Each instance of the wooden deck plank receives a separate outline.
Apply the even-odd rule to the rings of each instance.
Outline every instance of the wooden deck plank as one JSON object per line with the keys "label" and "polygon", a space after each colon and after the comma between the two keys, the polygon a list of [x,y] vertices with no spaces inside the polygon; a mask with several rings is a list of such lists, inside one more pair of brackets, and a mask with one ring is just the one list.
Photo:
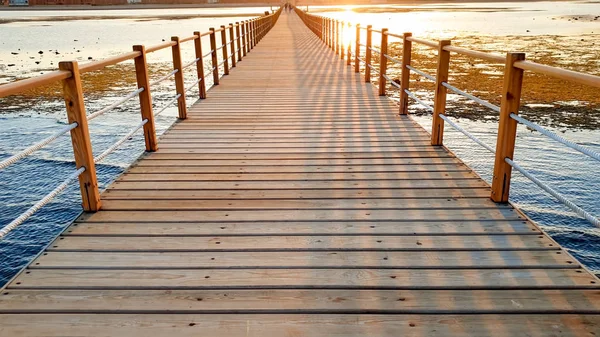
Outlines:
{"label": "wooden deck plank", "polygon": [[214,315],[196,314],[182,315],[168,314],[160,315],[126,314],[101,315],[95,314],[75,314],[71,315],[51,314],[1,314],[0,319],[0,332],[8,336],[21,337],[45,336],[50,337],[77,337],[86,336],[109,337],[119,336],[138,337],[156,336],[165,337],[207,337],[222,336],[235,337],[296,336],[328,337],[335,336],[355,337],[374,336],[388,337],[407,336],[467,336],[490,337],[504,336],[521,337],[569,337],[594,336],[600,328],[600,315],[567,315],[526,314],[486,315],[351,315],[347,314],[277,315],[267,314],[259,315]]}
{"label": "wooden deck plank", "polygon": [[66,230],[65,235],[136,236],[230,236],[243,235],[247,236],[256,235],[333,235],[337,236],[352,235],[433,235],[450,234],[471,235],[484,234],[488,235],[503,234],[540,234],[539,230],[529,222],[521,220],[452,220],[444,219],[436,221],[404,221],[400,219],[393,221],[313,221],[309,222],[281,221],[245,221],[224,223],[220,222],[182,222],[175,219],[170,222],[141,222],[137,221],[121,222],[77,222],[73,224]]}
{"label": "wooden deck plank", "polygon": [[425,209],[417,210],[379,210],[375,209],[367,210],[277,210],[255,209],[249,210],[199,211],[107,211],[84,214],[80,217],[80,221],[111,222],[125,222],[133,219],[140,222],[167,221],[204,221],[225,222],[248,221],[331,221],[346,220],[369,221],[393,221],[398,219],[409,220],[444,220],[448,221],[455,220],[516,220],[524,218],[512,209],[474,209],[458,210],[454,209],[440,210],[429,210]]}
{"label": "wooden deck plank", "polygon": [[49,246],[48,251],[202,251],[342,251],[365,251],[374,250],[381,251],[472,250],[513,250],[517,249],[538,250],[555,250],[553,242],[543,236],[531,235],[524,235],[464,236],[460,235],[432,236],[327,236],[306,235],[308,236],[241,236],[229,237],[225,236],[203,237],[165,237],[149,236],[127,237],[114,237],[108,238],[100,236],[76,236],[60,237]]}
{"label": "wooden deck plank", "polygon": [[387,189],[428,189],[465,188],[477,188],[488,189],[489,185],[479,179],[473,178],[459,179],[401,180],[390,179],[386,180],[382,179],[372,180],[351,179],[343,180],[331,181],[325,184],[321,181],[317,180],[267,181],[247,181],[243,180],[235,181],[170,181],[166,182],[160,181],[117,181],[108,188],[112,189],[146,190],[151,189],[174,190],[231,190],[238,189],[242,190],[249,189],[312,189],[316,190],[357,189],[361,190],[366,189],[378,188]]}
{"label": "wooden deck plank", "polygon": [[94,291],[38,290],[13,290],[0,297],[0,303],[8,303],[0,308],[0,314],[13,313],[127,313],[187,313],[221,314],[226,313],[251,313],[308,314],[312,313],[375,314],[467,314],[475,312],[479,314],[490,314],[497,313],[508,314],[529,313],[533,312],[551,314],[561,313],[600,314],[600,292],[593,290],[574,290],[478,290],[474,291],[454,290],[358,290],[233,290],[229,291],[209,290],[144,290],[130,291],[116,290]]}
{"label": "wooden deck plank", "polygon": [[442,270],[414,269],[409,271],[402,269],[243,269],[236,270],[226,269],[201,270],[189,269],[180,270],[168,269],[95,270],[79,269],[31,269],[28,274],[21,274],[7,286],[7,290],[18,289],[152,289],[160,290],[193,289],[324,289],[474,289],[541,289],[560,288],[595,289],[595,277],[578,269],[460,269]]}
{"label": "wooden deck plank", "polygon": [[248,200],[257,199],[261,200],[288,199],[292,198],[301,200],[310,199],[385,199],[437,199],[460,198],[489,198],[489,189],[483,188],[472,188],[420,189],[416,190],[408,189],[397,189],[373,188],[356,190],[346,189],[313,190],[309,189],[274,189],[268,190],[264,189],[246,190],[143,190],[109,189],[103,193],[103,200],[118,199],[141,200],[166,200],[170,199],[185,200]]}
{"label": "wooden deck plank", "polygon": [[222,167],[235,165],[244,167],[267,166],[275,167],[292,166],[345,166],[350,165],[356,167],[362,165],[377,166],[381,166],[388,169],[393,168],[401,169],[405,165],[420,165],[425,166],[447,164],[453,164],[459,167],[465,166],[455,158],[450,156],[439,157],[411,158],[370,158],[366,159],[356,158],[331,158],[311,159],[307,158],[303,159],[289,159],[269,157],[261,159],[251,158],[247,156],[237,159],[215,159],[206,158],[200,159],[186,158],[186,160],[168,159],[146,155],[143,159],[135,164],[134,167],[143,166],[158,166],[179,167],[202,166]]}
{"label": "wooden deck plank", "polygon": [[179,269],[242,269],[261,268],[308,269],[331,268],[349,269],[353,268],[368,269],[462,269],[466,268],[479,269],[557,269],[577,268],[575,260],[565,256],[557,251],[522,251],[518,250],[506,251],[475,251],[414,252],[410,251],[350,251],[328,252],[313,251],[265,252],[99,252],[81,252],[74,254],[70,252],[52,251],[40,257],[29,269],[53,269]]}
{"label": "wooden deck plank", "polygon": [[103,200],[103,209],[112,211],[119,210],[146,210],[150,211],[171,210],[225,210],[256,209],[330,209],[334,210],[343,209],[431,209],[450,209],[511,208],[511,205],[498,205],[486,198],[480,198],[475,200],[465,199],[404,199],[401,203],[396,199],[371,199],[367,200],[357,199],[343,199],[339,198],[303,200],[294,199],[252,200],[133,200]]}
{"label": "wooden deck plank", "polygon": [[350,172],[359,173],[373,173],[377,172],[396,173],[435,172],[468,172],[472,170],[465,165],[449,164],[433,164],[429,165],[404,165],[400,166],[368,165],[360,165],[356,166],[344,165],[332,166],[334,165],[313,165],[309,166],[299,165],[276,166],[266,165],[258,166],[260,165],[248,166],[241,165],[233,166],[200,166],[170,167],[166,168],[162,167],[153,167],[137,165],[128,169],[126,174],[151,174],[160,173],[183,174],[218,173],[218,174],[231,173],[257,174],[276,173],[346,173]]}
{"label": "wooden deck plank", "polygon": [[205,174],[187,173],[162,173],[154,174],[150,173],[136,174],[131,174],[127,173],[120,177],[118,181],[134,181],[138,182],[149,181],[168,181],[172,182],[181,181],[300,181],[323,180],[327,181],[350,180],[444,180],[467,179],[479,179],[472,171],[430,172],[423,171],[419,172],[392,172],[362,173],[349,170],[345,172],[339,173],[327,173],[323,172],[307,173],[240,173]]}

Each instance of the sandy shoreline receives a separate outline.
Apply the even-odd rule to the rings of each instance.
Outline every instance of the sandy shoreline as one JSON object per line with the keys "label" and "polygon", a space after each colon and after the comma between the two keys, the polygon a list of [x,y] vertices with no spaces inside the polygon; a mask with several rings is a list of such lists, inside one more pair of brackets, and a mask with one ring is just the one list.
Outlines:
{"label": "sandy shoreline", "polygon": [[[41,11],[74,10],[120,10],[143,9],[175,9],[198,8],[226,8],[249,7],[277,7],[279,3],[248,3],[230,4],[216,3],[214,4],[139,4],[117,5],[100,6],[82,5],[66,5],[44,6],[10,7],[6,7],[0,6],[0,11],[28,11],[26,10]],[[578,0],[535,0],[531,1],[525,0],[503,0],[499,1],[473,0],[421,0],[417,1],[400,1],[393,3],[358,3],[354,5],[361,6],[387,6],[400,5],[404,6],[430,4],[450,4],[459,3],[463,4],[470,3],[498,3],[496,2],[511,3],[544,2],[574,2]],[[338,6],[342,6],[353,5],[350,3],[336,3],[332,1],[331,3],[323,2],[316,3],[308,6]],[[302,4],[298,6],[304,8],[306,4]],[[594,4],[597,1],[587,1]]]}

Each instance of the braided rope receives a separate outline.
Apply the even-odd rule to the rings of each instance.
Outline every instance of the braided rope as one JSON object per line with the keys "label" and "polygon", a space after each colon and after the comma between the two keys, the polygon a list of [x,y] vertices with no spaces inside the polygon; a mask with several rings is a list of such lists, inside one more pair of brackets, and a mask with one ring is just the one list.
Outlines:
{"label": "braided rope", "polygon": [[64,181],[53,190],[45,196],[39,201],[18,217],[7,225],[0,229],[0,239],[4,238],[7,234],[16,228],[23,223],[28,219],[42,207],[48,203],[66,188],[69,184],[75,180],[85,171],[85,167],[81,167],[73,173]]}
{"label": "braided rope", "polygon": [[44,147],[45,146],[71,130],[77,127],[79,125],[76,123],[71,123],[60,130],[56,133],[35,144],[12,156],[0,162],[0,169],[3,169],[15,163],[21,159]]}
{"label": "braided rope", "polygon": [[480,104],[489,108],[494,111],[499,112],[500,112],[500,107],[494,105],[487,101],[481,99],[477,97],[460,90],[457,88],[445,82],[442,82],[442,85],[447,88],[460,95],[470,99]]}
{"label": "braided rope", "polygon": [[434,109],[416,96],[411,92],[407,89],[404,90],[407,95],[412,98],[420,104],[432,112],[433,112]]}
{"label": "braided rope", "polygon": [[178,100],[181,96],[181,94],[177,94],[172,100],[165,104],[161,110],[154,114],[154,118],[155,117],[159,115],[163,112],[173,103]]}
{"label": "braided rope", "polygon": [[92,120],[97,117],[111,110],[136,96],[145,90],[144,88],[139,88],[118,101],[104,108],[89,115],[88,116],[88,121]]}
{"label": "braided rope", "polygon": [[575,213],[589,221],[591,223],[600,228],[600,220],[581,208],[571,201],[567,199],[562,195],[533,176],[519,165],[510,159],[505,157],[505,162],[507,163],[541,188],[548,193],[553,196],[558,200],[568,207],[572,209]]}
{"label": "braided rope", "polygon": [[203,80],[203,78],[200,78],[191,85],[187,88],[185,90],[186,93],[194,88],[195,88],[195,87],[199,82]]}
{"label": "braided rope", "polygon": [[101,154],[94,158],[94,162],[96,163],[100,162],[104,159],[111,153],[115,151],[118,147],[126,141],[135,133],[148,122],[148,119],[144,119],[144,120],[128,133],[120,139],[114,144],[106,150]]}
{"label": "braided rope", "polygon": [[510,113],[510,117],[513,119],[531,128],[556,141],[561,143],[566,146],[578,151],[589,156],[594,159],[600,161],[600,153],[594,151],[586,147],[580,145],[552,132],[545,129],[540,126],[521,117],[515,114]]}
{"label": "braided rope", "polygon": [[401,61],[390,56],[386,54],[383,55],[389,60],[397,64],[402,64],[402,62]]}
{"label": "braided rope", "polygon": [[160,83],[174,75],[180,70],[176,69],[174,70],[168,74],[162,77],[154,82],[151,82],[150,85],[153,86]]}
{"label": "braided rope", "polygon": [[197,63],[200,59],[201,58],[197,58],[195,59],[189,63],[183,66],[182,69],[186,69],[191,66]]}
{"label": "braided rope", "polygon": [[492,153],[495,153],[496,151],[488,145],[484,143],[477,138],[473,135],[449,119],[446,115],[440,113],[439,117],[445,121],[454,128],[458,131],[462,133],[469,138]]}
{"label": "braided rope", "polygon": [[433,76],[415,68],[409,65],[406,65],[406,69],[407,68],[412,71],[434,82],[436,82],[436,78]]}

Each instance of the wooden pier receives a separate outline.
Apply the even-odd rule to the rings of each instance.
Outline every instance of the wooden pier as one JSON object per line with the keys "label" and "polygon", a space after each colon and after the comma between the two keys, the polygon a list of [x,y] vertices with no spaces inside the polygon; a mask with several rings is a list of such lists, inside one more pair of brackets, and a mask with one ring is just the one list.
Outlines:
{"label": "wooden pier", "polygon": [[0,336],[225,336],[229,337],[304,336],[600,336],[600,281],[511,205],[490,201],[490,186],[443,146],[431,146],[431,136],[409,116],[399,115],[397,106],[360,76],[303,24],[297,14],[283,14],[269,34],[201,100],[187,111],[187,119],[179,121],[158,140],[158,151],[145,154],[101,195],[101,211],[83,214],[0,292]]}

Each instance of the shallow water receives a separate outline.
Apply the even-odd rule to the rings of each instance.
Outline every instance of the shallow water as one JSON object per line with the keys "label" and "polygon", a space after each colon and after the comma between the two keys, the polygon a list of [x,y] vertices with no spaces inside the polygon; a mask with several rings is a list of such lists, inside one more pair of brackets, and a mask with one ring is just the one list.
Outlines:
{"label": "shallow water", "polygon": [[[2,24],[3,39],[0,48],[0,83],[53,70],[61,59],[75,59],[86,63],[88,57],[99,59],[130,50],[133,44],[154,44],[173,35],[186,36],[197,30],[205,31],[210,27],[246,19],[242,17],[198,18],[193,15],[240,13],[260,13],[269,8],[220,9],[195,9],[73,12],[95,19],[79,21],[54,21],[51,17],[73,15],[69,12],[0,11],[0,19],[36,19]],[[561,35],[567,47],[569,39],[577,41],[583,36],[600,33],[600,23],[555,18],[562,16],[600,14],[600,4],[552,3],[506,3],[442,5],[453,10],[431,11],[441,5],[420,6],[404,12],[396,10],[388,12],[377,5],[377,13],[331,12],[325,14],[385,27],[397,32],[408,30],[428,38],[442,38],[455,37],[465,43],[483,43],[486,50],[503,50],[516,35],[527,42],[518,42],[522,48],[536,48],[536,39],[546,41],[548,36]],[[520,128],[517,142],[516,159],[534,174],[594,214],[600,214],[600,201],[594,196],[600,188],[598,163],[559,145],[535,132]],[[0,172],[0,224],[6,224],[29,207],[75,169],[69,137],[65,136],[27,159]],[[525,212],[592,270],[600,271],[600,232],[546,195],[519,174],[515,174],[511,200],[519,204]],[[78,185],[73,185],[0,243],[0,284],[7,280],[33,257],[80,212]],[[44,92],[45,103],[40,105],[36,95],[26,95],[20,99],[0,99],[0,160],[47,136],[65,124],[64,104],[50,93]],[[91,122],[92,143],[96,154],[101,153],[140,121],[138,102],[134,99],[123,106]],[[134,89],[130,64],[114,68],[112,77],[83,77],[90,87],[86,92],[86,104],[89,113],[98,110]],[[471,117],[458,119],[459,123],[488,144],[494,145],[497,126],[493,118],[474,118],[482,110],[474,105],[466,105],[457,96],[450,96],[449,115]],[[492,166],[492,156],[447,126],[445,136],[446,144],[489,182]],[[121,173],[144,149],[142,135],[138,134],[97,168],[101,187],[105,187]],[[600,131],[596,126],[571,128],[566,124],[558,124],[554,129],[566,137],[600,151]],[[154,79],[169,71],[171,55],[168,50],[149,56]],[[155,108],[160,107],[172,97],[174,90],[172,82],[168,80],[153,91]],[[586,41],[569,52],[597,63],[599,58],[593,41]],[[176,108],[172,107],[157,119],[158,132],[162,133],[175,120]],[[431,118],[413,105],[414,116],[427,130],[430,126]],[[566,103],[577,106],[576,114],[585,114],[586,102],[576,102],[575,97],[566,97]],[[191,45],[183,50],[184,63],[194,58]],[[100,90],[88,82],[110,83],[110,90]],[[416,87],[419,95],[432,99],[426,87]],[[190,93],[189,106],[197,96],[197,90]],[[172,15],[191,17],[187,19],[171,20]],[[549,105],[535,108],[554,109],[555,101]],[[188,70],[187,83],[191,83],[193,76]],[[550,50],[550,56],[559,54],[560,50]]]}

